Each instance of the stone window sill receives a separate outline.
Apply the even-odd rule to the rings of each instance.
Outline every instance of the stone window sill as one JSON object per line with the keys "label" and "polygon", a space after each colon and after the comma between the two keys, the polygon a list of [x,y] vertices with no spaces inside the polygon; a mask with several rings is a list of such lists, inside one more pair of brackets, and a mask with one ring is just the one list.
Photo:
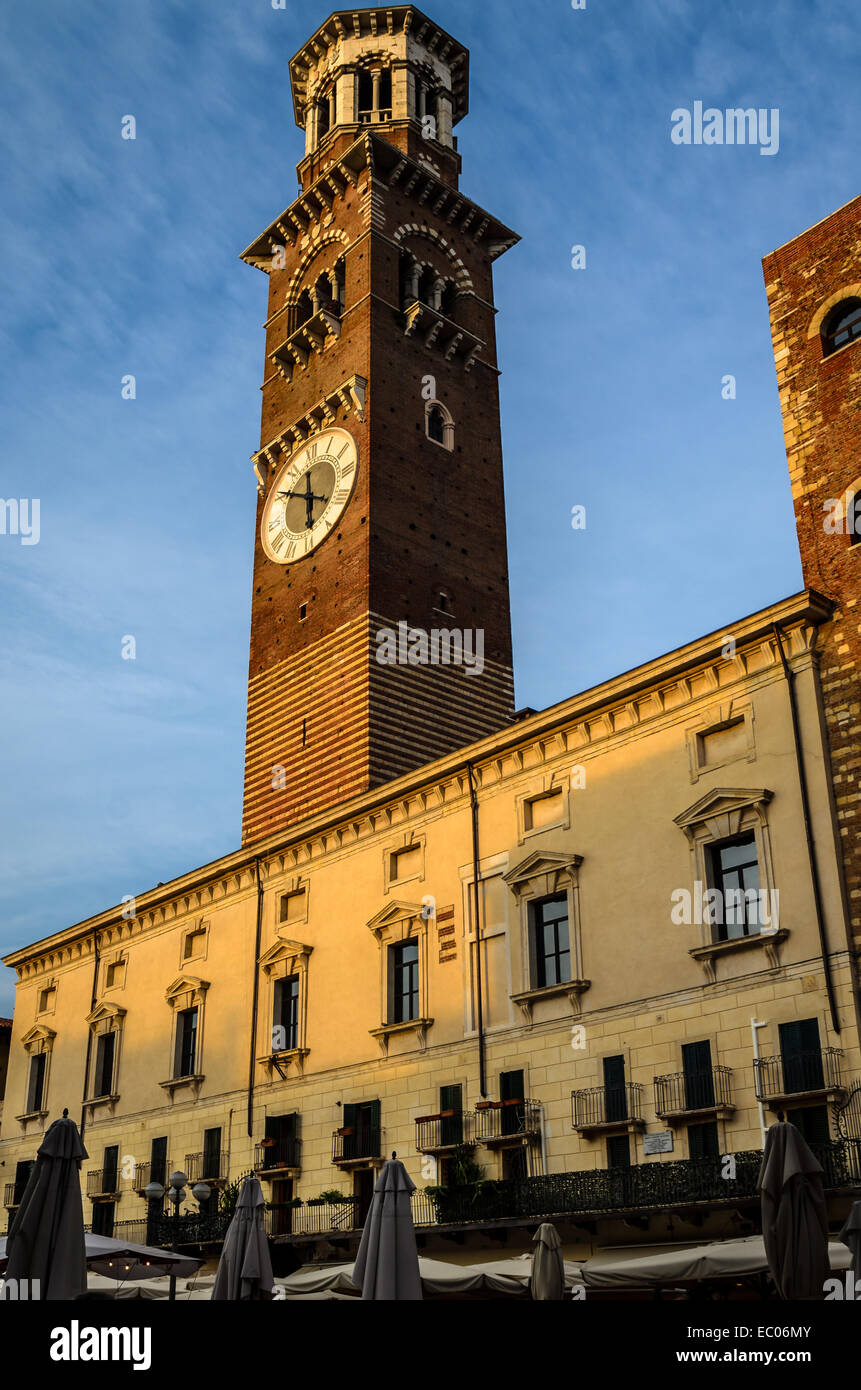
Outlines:
{"label": "stone window sill", "polygon": [[780,965],[779,951],[789,934],[788,929],[782,928],[775,932],[758,934],[726,941],[717,941],[692,949],[689,953],[692,958],[702,964],[709,984],[717,981],[717,963],[719,959],[741,952],[763,950],[768,958],[770,968],[778,969]]}
{"label": "stone window sill", "polygon": [[532,989],[511,996],[513,1002],[518,1005],[523,1013],[527,1023],[531,1025],[533,1021],[533,1008],[536,1003],[567,996],[572,1013],[576,1015],[581,1012],[580,997],[591,988],[591,980],[571,980],[556,985]]}
{"label": "stone window sill", "polygon": [[427,1031],[434,1023],[433,1018],[424,1018],[401,1023],[385,1025],[379,1029],[371,1030],[371,1036],[377,1038],[384,1056],[388,1055],[389,1040],[393,1036],[405,1035],[412,1032],[416,1034],[421,1051],[425,1051],[427,1047]]}

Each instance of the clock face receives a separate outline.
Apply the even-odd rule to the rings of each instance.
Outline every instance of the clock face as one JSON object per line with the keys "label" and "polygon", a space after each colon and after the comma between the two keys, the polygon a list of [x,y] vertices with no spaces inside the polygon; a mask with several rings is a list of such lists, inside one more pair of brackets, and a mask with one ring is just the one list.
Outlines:
{"label": "clock face", "polygon": [[344,429],[332,429],[303,444],[291,457],[275,478],[264,507],[261,529],[262,545],[267,556],[276,563],[289,564],[307,556],[323,542],[338,522],[351,496],[358,470],[358,450],[353,437]]}

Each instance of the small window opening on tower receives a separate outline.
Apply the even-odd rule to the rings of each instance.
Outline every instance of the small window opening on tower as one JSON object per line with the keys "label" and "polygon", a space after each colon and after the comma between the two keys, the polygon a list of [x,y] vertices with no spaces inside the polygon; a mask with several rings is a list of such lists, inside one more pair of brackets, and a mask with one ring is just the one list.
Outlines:
{"label": "small window opening on tower", "polygon": [[824,356],[829,356],[861,336],[861,298],[849,298],[837,305],[826,317],[822,326],[822,344]]}
{"label": "small window opening on tower", "polygon": [[438,307],[436,302],[437,296],[437,274],[431,266],[426,266],[422,269],[418,284],[418,298],[421,302],[430,307]]}
{"label": "small window opening on tower", "polygon": [[450,319],[454,318],[455,307],[457,298],[457,285],[450,281],[445,284],[443,291],[440,308],[443,315]]}
{"label": "small window opening on tower", "polygon": [[848,497],[847,515],[849,519],[850,546],[861,544],[861,489]]}
{"label": "small window opening on tower", "polygon": [[305,748],[307,744],[307,718],[303,719],[302,726],[302,747]]}
{"label": "small window opening on tower", "polygon": [[427,437],[449,451],[453,451],[455,442],[454,427],[453,419],[445,407],[438,401],[428,402],[426,409],[425,425]]}
{"label": "small window opening on tower", "polygon": [[318,137],[321,141],[330,130],[330,103],[328,97],[317,103]]}
{"label": "small window opening on tower", "polygon": [[443,444],[445,436],[445,420],[442,411],[439,407],[433,407],[428,414],[428,418],[427,429],[428,437],[438,443]]}
{"label": "small window opening on tower", "polygon": [[308,608],[307,603],[301,603],[299,609],[299,618],[300,622],[307,620],[307,614]]}
{"label": "small window opening on tower", "polygon": [[378,120],[389,120],[392,116],[392,73],[390,68],[383,70],[380,76],[379,103]]}
{"label": "small window opening on tower", "polygon": [[314,305],[312,297],[308,290],[304,290],[300,296],[296,306],[295,315],[295,329],[298,329],[312,317],[314,313]]}
{"label": "small window opening on tower", "polygon": [[370,124],[373,118],[373,79],[371,73],[367,71],[361,71],[359,75],[358,92],[359,121],[363,124]]}

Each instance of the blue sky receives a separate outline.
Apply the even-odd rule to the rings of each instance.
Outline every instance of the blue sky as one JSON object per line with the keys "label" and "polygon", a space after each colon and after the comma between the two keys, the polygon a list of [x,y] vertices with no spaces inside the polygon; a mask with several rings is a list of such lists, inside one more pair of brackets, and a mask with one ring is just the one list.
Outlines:
{"label": "blue sky", "polygon": [[[292,120],[287,61],[328,12],[307,0],[274,11],[269,0],[129,0],[122,4],[36,0],[0,11],[2,454],[0,496],[41,499],[40,544],[0,536],[3,750],[0,784],[0,950],[13,949],[238,847],[255,495],[249,456],[258,444],[266,281],[236,256],[294,197],[302,139]],[[585,12],[562,0],[436,0],[427,11],[471,49],[471,115],[458,127],[465,191],[524,236],[497,266],[497,300],[518,702],[541,708],[798,590],[800,581],[760,258],[860,192],[856,0],[714,0],[588,0]],[[771,158],[750,147],[673,145],[671,111],[694,103],[780,109],[780,151]],[[12,972],[2,971],[0,1013],[12,1011]],[[571,507],[587,506],[587,530],[571,531]],[[136,375],[137,399],[121,400],[121,377]],[[586,246],[586,270],[570,268],[572,245]],[[135,115],[137,140],[121,140],[121,119]],[[136,637],[137,660],[121,660],[123,636]],[[737,400],[722,400],[721,379],[736,376]]]}

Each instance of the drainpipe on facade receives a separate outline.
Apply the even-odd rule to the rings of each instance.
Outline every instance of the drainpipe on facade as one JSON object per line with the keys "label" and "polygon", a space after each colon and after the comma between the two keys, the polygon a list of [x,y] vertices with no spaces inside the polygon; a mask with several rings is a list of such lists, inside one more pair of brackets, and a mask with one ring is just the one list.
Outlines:
{"label": "drainpipe on facade", "polygon": [[260,859],[255,857],[255,869],[257,885],[257,907],[253,977],[252,1009],[247,1112],[247,1131],[250,1139],[253,1135],[253,1108],[256,1050],[256,1039],[259,993],[259,963],[262,933],[263,899],[263,887],[260,872]]}
{"label": "drainpipe on facade", "polygon": [[[751,1018],[750,1022],[752,1034],[754,1063],[759,1062],[760,1058],[759,1039],[758,1034],[759,1030],[767,1026],[766,1022]],[[764,1149],[766,1137],[766,1127],[764,1106],[762,1101],[757,1094],[757,1099],[762,1137]],[[756,1078],[757,1093],[760,1088],[760,1075],[755,1064],[754,1073]]]}
{"label": "drainpipe on facade", "polygon": [[784,649],[782,631],[776,622],[773,629],[788,688],[797,766],[800,789],[803,821],[813,893],[816,919],[832,1025],[837,1035],[841,1031],[832,978],[829,951],[823,912],[818,868],[810,819],[808,791],[802,744],[795,686],[795,675],[790,666]]}
{"label": "drainpipe on facade", "polygon": [[475,942],[476,1017],[479,1053],[479,1082],[481,1099],[487,1099],[484,1023],[483,1018],[481,943],[481,889],[478,816],[478,804],[473,765],[469,762],[466,766],[469,785],[472,833]]}
{"label": "drainpipe on facade", "polygon": [[[86,1048],[80,1131],[82,1139],[85,1131],[85,1103],[87,1099],[92,1043],[92,1028],[88,1024],[87,1043]],[[95,1010],[97,999],[99,958],[98,953],[98,932],[93,931],[93,947],[94,965],[91,995],[91,1012]]]}

